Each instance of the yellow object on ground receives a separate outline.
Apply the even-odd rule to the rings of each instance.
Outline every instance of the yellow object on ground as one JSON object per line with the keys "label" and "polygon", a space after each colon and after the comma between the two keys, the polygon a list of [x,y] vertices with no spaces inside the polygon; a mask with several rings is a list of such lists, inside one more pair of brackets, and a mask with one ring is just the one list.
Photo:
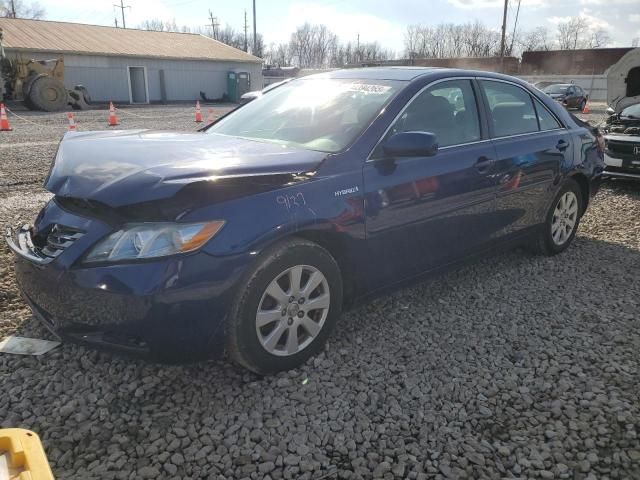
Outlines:
{"label": "yellow object on ground", "polygon": [[17,480],[53,480],[54,478],[45,453],[40,440],[37,434],[28,430],[22,429],[0,429],[0,479]]}

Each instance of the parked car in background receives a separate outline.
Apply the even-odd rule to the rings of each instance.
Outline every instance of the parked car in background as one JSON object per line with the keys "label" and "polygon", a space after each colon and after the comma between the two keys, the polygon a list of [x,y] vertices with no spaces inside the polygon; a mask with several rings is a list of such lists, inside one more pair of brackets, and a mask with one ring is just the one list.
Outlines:
{"label": "parked car in background", "polygon": [[240,104],[242,105],[248,103],[275,89],[284,84],[285,84],[294,79],[295,78],[287,78],[287,79],[271,84],[267,86],[261,90],[251,91],[244,94],[240,97]]}
{"label": "parked car in background", "polygon": [[570,247],[581,218],[598,188],[603,165],[594,132],[545,95],[519,79],[494,73],[449,69],[409,68],[370,68],[336,71],[290,81],[218,120],[203,132],[116,131],[68,132],[60,144],[44,186],[55,195],[30,225],[8,233],[7,242],[16,255],[16,279],[36,317],[61,338],[161,359],[181,360],[213,356],[226,351],[233,360],[260,374],[294,368],[321,350],[344,307],[458,264],[518,245],[527,245],[543,255],[555,255]]}
{"label": "parked car in background", "polygon": [[538,81],[531,84],[535,87],[541,90],[542,90],[546,87],[555,83],[556,82],[548,81]]}
{"label": "parked car in background", "polygon": [[572,84],[552,84],[543,88],[543,91],[553,99],[560,103],[568,109],[573,108],[583,110],[588,100],[588,95],[580,86]]}
{"label": "parked car in background", "polygon": [[604,154],[605,168],[604,174],[609,177],[635,179],[640,180],[640,102],[624,107],[619,113],[611,110],[603,128],[605,135],[605,150]]}

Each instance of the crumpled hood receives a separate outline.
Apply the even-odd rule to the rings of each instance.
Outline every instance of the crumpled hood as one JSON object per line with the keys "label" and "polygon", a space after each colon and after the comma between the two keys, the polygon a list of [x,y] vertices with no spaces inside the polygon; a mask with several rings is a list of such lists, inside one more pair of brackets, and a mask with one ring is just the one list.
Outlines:
{"label": "crumpled hood", "polygon": [[170,132],[146,130],[83,132],[69,132],[63,138],[44,187],[56,195],[97,201],[112,207],[116,207],[172,197],[185,186],[198,182],[209,182],[214,189],[216,180],[240,177],[261,177],[282,174],[294,174],[313,171],[325,157],[326,153],[294,148],[272,143],[254,141],[215,134]]}

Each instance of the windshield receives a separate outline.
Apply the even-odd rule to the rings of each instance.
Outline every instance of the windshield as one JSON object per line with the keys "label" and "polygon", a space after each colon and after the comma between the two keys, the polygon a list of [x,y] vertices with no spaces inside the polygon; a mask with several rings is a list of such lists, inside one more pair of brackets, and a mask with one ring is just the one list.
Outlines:
{"label": "windshield", "polygon": [[407,83],[398,81],[313,78],[296,80],[275,89],[225,117],[208,129],[206,133],[214,133],[285,144],[302,148],[333,153],[343,150],[353,142],[390,100]]}
{"label": "windshield", "polygon": [[549,94],[566,94],[569,87],[565,85],[551,85],[546,87],[545,87],[543,91]]}
{"label": "windshield", "polygon": [[639,118],[640,120],[640,103],[639,103],[627,107],[622,110],[620,114],[621,117],[634,118]]}

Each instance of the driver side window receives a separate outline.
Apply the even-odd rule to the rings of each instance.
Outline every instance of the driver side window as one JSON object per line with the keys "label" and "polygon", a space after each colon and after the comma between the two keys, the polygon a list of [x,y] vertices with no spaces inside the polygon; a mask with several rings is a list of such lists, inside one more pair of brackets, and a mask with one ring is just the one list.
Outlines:
{"label": "driver side window", "polygon": [[427,89],[414,98],[410,104],[397,120],[386,136],[385,140],[393,134],[410,131],[417,131],[434,133],[440,147],[452,146],[476,141],[481,139],[479,116],[474,93],[470,80],[451,80],[438,83]]}

